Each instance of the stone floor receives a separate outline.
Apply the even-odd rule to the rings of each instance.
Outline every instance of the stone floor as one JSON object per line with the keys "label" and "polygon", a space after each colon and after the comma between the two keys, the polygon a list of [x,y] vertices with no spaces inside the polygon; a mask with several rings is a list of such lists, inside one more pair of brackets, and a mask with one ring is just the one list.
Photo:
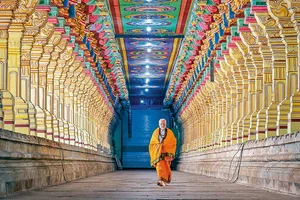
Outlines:
{"label": "stone floor", "polygon": [[155,170],[123,170],[84,179],[65,184],[37,190],[20,193],[7,199],[16,199],[29,200],[36,199],[40,200],[51,199],[57,199],[61,200],[66,199],[70,200],[73,199],[154,199],[246,199],[265,199],[280,200],[297,199],[296,197],[281,195],[283,194],[274,193],[241,185],[225,182],[218,179],[208,177],[194,174],[173,171],[173,179],[172,183],[165,187],[160,187],[156,185],[157,179]]}

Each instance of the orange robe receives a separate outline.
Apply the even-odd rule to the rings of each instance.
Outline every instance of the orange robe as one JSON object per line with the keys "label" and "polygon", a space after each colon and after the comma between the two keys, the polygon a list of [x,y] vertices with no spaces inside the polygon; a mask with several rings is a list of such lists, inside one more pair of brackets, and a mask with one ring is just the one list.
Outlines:
{"label": "orange robe", "polygon": [[165,160],[165,157],[168,156],[175,158],[176,146],[176,139],[172,131],[173,130],[171,130],[167,128],[167,131],[165,139],[160,144],[159,139],[159,128],[157,128],[153,133],[150,141],[149,148],[150,160],[150,164],[152,167],[156,167],[156,170],[158,175],[158,179],[170,183],[172,177],[171,170],[170,166],[171,162]]}

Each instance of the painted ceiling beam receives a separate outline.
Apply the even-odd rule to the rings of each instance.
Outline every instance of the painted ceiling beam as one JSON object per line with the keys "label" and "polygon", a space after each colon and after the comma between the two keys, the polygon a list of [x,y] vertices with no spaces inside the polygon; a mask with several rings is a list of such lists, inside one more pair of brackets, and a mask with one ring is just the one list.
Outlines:
{"label": "painted ceiling beam", "polygon": [[115,38],[184,38],[184,34],[176,34],[160,35],[150,35],[144,34],[140,35],[139,33],[139,35],[133,34],[115,34]]}

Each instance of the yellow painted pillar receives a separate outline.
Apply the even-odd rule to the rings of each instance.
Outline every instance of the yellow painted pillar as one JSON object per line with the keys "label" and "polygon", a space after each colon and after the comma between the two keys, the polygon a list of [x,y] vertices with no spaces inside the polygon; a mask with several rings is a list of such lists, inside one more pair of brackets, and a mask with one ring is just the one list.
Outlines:
{"label": "yellow painted pillar", "polygon": [[12,21],[14,11],[17,7],[18,1],[16,0],[1,0],[0,5],[0,128],[1,128],[13,131],[14,129],[14,112],[12,95],[8,91],[7,79],[8,77],[8,36],[9,38],[8,29]]}
{"label": "yellow painted pillar", "polygon": [[61,130],[63,131],[63,135],[64,143],[66,144],[70,144],[69,124],[68,119],[69,111],[69,99],[68,95],[71,93],[65,89],[67,89],[66,79],[67,81],[67,74],[71,75],[69,74],[71,66],[73,65],[76,57],[73,52],[72,43],[69,43],[68,48],[70,57],[62,69],[62,72],[59,81],[60,86],[59,87],[59,91],[60,97],[59,99],[61,108],[60,113],[61,111],[61,120],[60,122],[62,126],[60,126]]}
{"label": "yellow painted pillar", "polygon": [[[36,136],[46,138],[46,124],[45,111],[43,110],[45,93],[45,92],[40,89],[44,87],[40,85],[43,79],[43,84],[45,84],[47,80],[44,80],[44,75],[40,74],[40,70],[44,70],[41,68],[46,68],[45,66],[41,67],[39,62],[44,52],[43,48],[47,43],[49,38],[52,34],[54,29],[54,25],[48,22],[48,13],[51,8],[42,6],[38,7],[33,17],[37,20],[42,16],[40,20],[41,26],[39,33],[35,36],[33,46],[31,50],[31,58],[30,62],[31,68],[31,91],[30,100],[35,107],[29,107],[30,112],[36,114],[30,117],[30,121],[35,122]],[[32,124],[31,125],[31,130],[34,129]]]}
{"label": "yellow painted pillar", "polygon": [[271,104],[268,107],[266,114],[266,122],[265,127],[266,133],[266,137],[274,136],[276,135],[277,111],[277,107],[279,103],[284,99],[285,89],[285,80],[286,68],[285,51],[285,47],[280,36],[280,30],[278,26],[276,21],[269,15],[260,15],[258,18],[258,22],[266,31],[266,35],[268,39],[268,43],[271,48],[272,54],[272,60],[271,67],[272,65],[273,82],[272,89],[274,93]]}
{"label": "yellow painted pillar", "polygon": [[75,110],[74,110],[76,102],[75,103],[75,98],[74,93],[76,86],[76,82],[80,73],[81,73],[83,69],[81,66],[81,62],[77,60],[76,60],[74,64],[71,66],[70,71],[70,75],[67,76],[66,83],[65,82],[66,87],[68,87],[67,91],[65,91],[65,95],[68,96],[69,100],[68,99],[69,111],[68,120],[69,124],[70,142],[70,144],[75,145],[76,143],[77,131],[77,127],[76,127],[74,118],[75,116]]}
{"label": "yellow painted pillar", "polygon": [[58,59],[58,63],[54,72],[54,88],[53,93],[54,95],[53,100],[54,98],[53,107],[53,111],[54,115],[57,120],[54,124],[53,122],[54,132],[54,139],[55,141],[64,143],[64,129],[63,116],[64,112],[62,98],[63,100],[63,93],[61,93],[61,82],[61,78],[63,71],[66,66],[66,64],[72,57],[73,50],[72,45],[67,44],[66,48],[63,51]]}
{"label": "yellow painted pillar", "polygon": [[254,140],[257,138],[256,137],[257,115],[261,108],[262,108],[263,94],[263,60],[259,52],[259,48],[260,46],[258,42],[257,34],[256,33],[261,27],[256,23],[251,23],[250,22],[249,27],[251,30],[251,34],[253,34],[255,41],[251,43],[248,43],[249,47],[249,51],[251,55],[253,63],[255,67],[256,72],[255,73],[255,89],[254,87],[255,92],[253,100],[253,111],[250,118],[249,134],[249,138],[250,140]]}
{"label": "yellow painted pillar", "polygon": [[221,147],[225,146],[226,138],[225,129],[227,117],[226,106],[227,96],[225,88],[225,79],[226,81],[225,73],[220,67],[217,72],[220,78],[220,82],[221,84],[219,85],[220,89],[220,92],[222,100],[220,103],[220,109],[222,117],[220,121],[220,139],[219,144]]}
{"label": "yellow painted pillar", "polygon": [[24,29],[24,25],[28,19],[31,15],[37,3],[37,0],[26,1],[20,0],[18,7],[14,12],[14,17],[11,24],[8,29],[9,36],[8,41],[8,91],[12,94],[14,103],[14,131],[25,134],[29,134],[30,130],[29,128],[29,124],[28,107],[27,103],[21,96],[21,42],[23,35]]}
{"label": "yellow painted pillar", "polygon": [[283,101],[280,102],[277,108],[278,113],[277,120],[277,135],[282,135],[288,133],[288,114],[290,110],[290,99],[291,95],[295,93],[297,88],[296,88],[298,76],[297,73],[298,63],[297,34],[294,27],[293,23],[291,22],[291,18],[292,14],[288,10],[288,5],[283,1],[280,2],[268,0],[268,5],[270,9],[270,13],[275,20],[276,20],[278,25],[280,29],[280,33],[282,40],[285,45],[285,56],[286,64],[285,81],[284,83],[285,87],[283,97]]}
{"label": "yellow painted pillar", "polygon": [[255,45],[256,43],[256,39],[252,34],[251,32],[244,32],[240,33],[242,41],[247,48],[247,50],[243,49],[245,57],[245,65],[247,69],[249,75],[248,82],[248,93],[245,94],[245,97],[248,98],[248,106],[245,107],[248,107],[247,113],[243,120],[242,124],[243,124],[242,132],[243,136],[243,142],[253,138],[251,138],[249,132],[250,126],[250,122],[252,115],[255,110],[256,106],[256,67],[253,62],[253,60],[251,54],[250,45]]}
{"label": "yellow painted pillar", "polygon": [[220,61],[221,70],[223,70],[224,74],[224,80],[223,78],[224,84],[224,93],[226,94],[224,100],[224,122],[222,130],[223,128],[222,142],[222,146],[226,146],[230,144],[231,131],[229,134],[228,128],[230,130],[229,126],[231,125],[230,122],[231,101],[231,89],[229,83],[229,79],[231,75],[230,68],[225,62],[226,61]]}
{"label": "yellow painted pillar", "polygon": [[47,82],[46,91],[46,110],[45,108],[46,116],[46,131],[47,139],[54,140],[54,133],[59,131],[57,126],[56,129],[54,124],[57,124],[57,119],[55,118],[53,108],[54,110],[53,104],[54,98],[53,100],[54,94],[54,72],[56,68],[57,64],[57,59],[59,58],[60,54],[65,47],[63,44],[66,44],[65,40],[62,39],[62,28],[55,28],[55,30],[52,36],[49,41],[49,43],[53,45],[53,48],[50,53],[49,63],[47,66],[47,71],[46,78]]}
{"label": "yellow painted pillar", "polygon": [[246,70],[246,68],[244,65],[244,61],[242,52],[239,49],[237,45],[237,48],[231,48],[230,51],[230,55],[234,60],[237,67],[234,71],[236,79],[237,85],[237,91],[236,108],[235,112],[236,116],[236,119],[232,126],[231,139],[231,144],[235,144],[239,143],[240,139],[239,131],[240,123],[244,115],[243,104],[243,94],[244,84],[243,86],[244,78],[242,72]]}
{"label": "yellow painted pillar", "polygon": [[240,66],[240,70],[242,79],[242,83],[243,89],[242,87],[241,107],[241,117],[238,123],[237,133],[237,137],[238,139],[237,143],[241,143],[248,139],[248,135],[243,133],[244,127],[244,123],[249,115],[249,80],[249,73],[248,69],[246,65],[247,63],[248,49],[246,45],[241,41],[240,42],[236,42],[236,44],[243,56],[243,60],[239,61],[242,62],[243,62]]}
{"label": "yellow painted pillar", "polygon": [[236,88],[236,84],[234,84],[235,81],[233,77],[233,73],[231,68],[232,66],[232,60],[229,55],[224,55],[225,61],[220,62],[221,66],[225,72],[226,75],[224,76],[226,77],[225,86],[227,96],[226,99],[226,109],[227,115],[226,119],[225,136],[224,141],[226,146],[231,144],[231,127],[233,120],[233,111],[234,113],[233,103],[236,99],[235,92],[232,91]]}
{"label": "yellow painted pillar", "polygon": [[[57,86],[58,88],[58,80],[61,72],[61,68],[60,59],[62,58],[63,54],[66,50],[67,45],[68,41],[62,36],[59,42],[55,48],[51,55],[51,59],[48,67],[47,80],[48,85],[47,86],[47,103],[47,110],[50,111],[52,120],[53,138],[53,140],[58,142],[60,141],[59,134],[59,123],[58,118],[59,118],[57,101],[59,93],[56,91],[58,91]],[[51,126],[47,122],[50,117],[48,115],[46,123],[47,125],[47,131],[49,126],[50,129],[49,134],[51,131]],[[55,32],[54,35],[56,34]]]}
{"label": "yellow painted pillar", "polygon": [[[256,37],[259,45],[259,52],[261,56],[263,59],[263,69],[262,73],[263,79],[263,98],[261,102],[261,107],[258,113],[257,112],[256,133],[256,140],[265,138],[266,134],[265,134],[266,112],[271,102],[272,92],[272,70],[271,66],[272,58],[272,53],[269,46],[268,45],[268,40],[267,40],[265,31],[260,25],[256,25],[252,24],[252,27],[253,33]],[[256,18],[257,20],[259,15],[267,15],[267,13],[255,13]]]}
{"label": "yellow painted pillar", "polygon": [[39,16],[38,12],[40,12],[38,8],[36,8],[34,13],[30,16],[28,20],[25,24],[25,28],[24,33],[22,40],[22,44],[21,51],[22,54],[21,59],[21,98],[25,100],[28,105],[28,112],[30,135],[36,135],[36,119],[35,117],[36,113],[34,107],[34,106],[31,101],[31,66],[30,62],[31,58],[31,53],[33,45],[35,38],[39,32],[40,28],[43,24],[39,18],[36,16]]}
{"label": "yellow painted pillar", "polygon": [[[297,67],[297,79],[296,90],[297,90],[290,98],[290,110],[288,114],[288,133],[292,133],[300,130],[300,80],[300,65],[298,62]],[[293,13],[291,19],[294,25],[295,29],[297,33],[297,47],[298,57],[298,61],[300,61],[300,13],[299,6],[300,8],[300,3],[299,1],[285,0],[288,4],[289,12]]]}
{"label": "yellow painted pillar", "polygon": [[[75,123],[74,123],[77,130],[77,136],[75,139],[75,143],[79,146],[81,147],[82,145],[83,140],[82,137],[81,120],[81,102],[80,100],[82,95],[80,93],[80,87],[85,77],[84,72],[83,74],[82,70],[78,76],[78,80],[77,80],[74,92],[74,113]],[[81,68],[83,69],[82,65],[81,63]]]}

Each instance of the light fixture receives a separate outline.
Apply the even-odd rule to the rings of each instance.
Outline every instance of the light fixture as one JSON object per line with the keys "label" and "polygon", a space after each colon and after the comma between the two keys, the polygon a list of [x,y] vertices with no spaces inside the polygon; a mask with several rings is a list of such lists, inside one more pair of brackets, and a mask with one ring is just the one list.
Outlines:
{"label": "light fixture", "polygon": [[151,31],[151,27],[147,27],[146,29],[148,33],[149,32]]}
{"label": "light fixture", "polygon": [[146,81],[147,84],[149,82],[149,78],[147,78]]}
{"label": "light fixture", "polygon": [[151,52],[151,49],[149,48],[148,47],[147,52]]}
{"label": "light fixture", "polygon": [[145,76],[146,74],[147,76],[150,75],[149,72],[146,72]]}
{"label": "light fixture", "polygon": [[149,62],[148,58],[147,60],[146,58],[146,62]]}
{"label": "light fixture", "polygon": [[144,100],[139,101],[142,103],[144,103]]}
{"label": "light fixture", "polygon": [[153,44],[150,43],[146,43],[146,46],[151,46]]}
{"label": "light fixture", "polygon": [[149,67],[149,65],[146,65],[147,70]]}
{"label": "light fixture", "polygon": [[145,91],[148,92],[148,88],[146,88]]}

